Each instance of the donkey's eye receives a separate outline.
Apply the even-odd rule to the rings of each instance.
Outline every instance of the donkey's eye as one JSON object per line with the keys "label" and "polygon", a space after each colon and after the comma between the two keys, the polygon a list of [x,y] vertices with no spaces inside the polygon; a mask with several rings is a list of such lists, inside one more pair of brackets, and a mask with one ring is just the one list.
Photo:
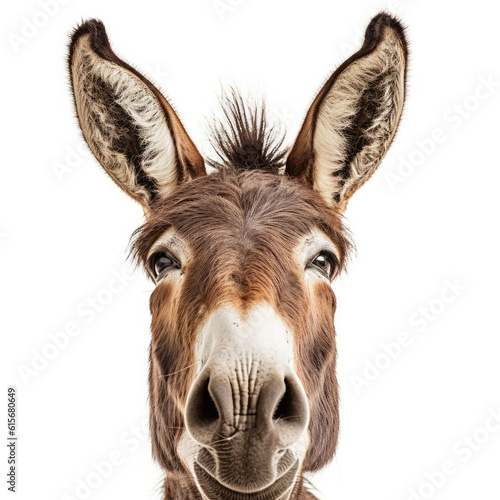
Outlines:
{"label": "donkey's eye", "polygon": [[334,277],[336,271],[337,265],[337,260],[334,255],[326,251],[322,251],[311,261],[310,266],[318,270],[326,277],[330,280]]}
{"label": "donkey's eye", "polygon": [[162,277],[169,269],[176,268],[180,268],[180,265],[169,255],[166,252],[160,251],[152,255],[150,259],[150,268],[156,280]]}

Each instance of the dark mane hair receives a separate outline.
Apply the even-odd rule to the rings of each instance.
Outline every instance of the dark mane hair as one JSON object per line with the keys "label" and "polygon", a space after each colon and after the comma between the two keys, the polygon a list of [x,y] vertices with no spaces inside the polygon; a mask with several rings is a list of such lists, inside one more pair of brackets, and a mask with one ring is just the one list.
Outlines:
{"label": "dark mane hair", "polygon": [[269,125],[267,118],[265,101],[246,103],[241,94],[236,88],[232,87],[227,91],[223,91],[220,100],[224,118],[215,122],[215,125],[211,127],[211,143],[218,158],[208,158],[207,163],[218,170],[230,167],[240,170],[261,170],[276,173],[285,166],[286,149],[282,147],[285,136],[284,132],[277,127]]}

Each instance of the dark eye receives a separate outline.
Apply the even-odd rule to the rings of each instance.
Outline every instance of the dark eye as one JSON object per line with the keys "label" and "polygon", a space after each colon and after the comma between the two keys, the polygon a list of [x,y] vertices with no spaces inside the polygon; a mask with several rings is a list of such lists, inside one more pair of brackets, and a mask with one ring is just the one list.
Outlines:
{"label": "dark eye", "polygon": [[326,277],[331,280],[335,274],[337,267],[337,260],[334,255],[329,252],[322,251],[311,261],[310,266],[318,270]]}
{"label": "dark eye", "polygon": [[156,280],[162,277],[169,269],[174,268],[179,269],[180,265],[176,262],[174,258],[167,254],[166,252],[160,251],[152,255],[150,259],[150,268],[153,275]]}

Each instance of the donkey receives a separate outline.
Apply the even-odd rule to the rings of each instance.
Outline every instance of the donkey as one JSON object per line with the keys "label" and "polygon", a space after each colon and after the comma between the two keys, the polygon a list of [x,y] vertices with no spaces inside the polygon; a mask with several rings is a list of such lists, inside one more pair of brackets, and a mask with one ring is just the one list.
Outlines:
{"label": "donkey", "polygon": [[388,14],[380,13],[368,25],[363,46],[331,75],[312,103],[294,145],[285,151],[282,134],[266,122],[264,105],[248,105],[235,89],[223,97],[224,121],[214,127],[213,142],[218,156],[205,163],[169,102],[149,80],[113,53],[102,22],[91,19],[75,29],[69,47],[69,68],[74,102],[82,134],[99,163],[120,188],[143,206],[146,222],[134,233],[131,251],[156,285],[149,302],[152,315],[149,382],[152,453],[165,472],[164,499],[245,500],[314,499],[303,474],[323,468],[335,454],[339,425],[339,401],[336,375],[335,298],[331,283],[345,266],[351,244],[341,218],[349,198],[373,174],[394,138],[402,112],[406,88],[407,46],[402,25]]}

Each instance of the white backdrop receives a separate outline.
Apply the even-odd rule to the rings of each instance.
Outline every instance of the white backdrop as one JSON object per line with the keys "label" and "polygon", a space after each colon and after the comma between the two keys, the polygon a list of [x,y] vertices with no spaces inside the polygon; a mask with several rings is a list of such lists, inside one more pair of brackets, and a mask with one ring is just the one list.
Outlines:
{"label": "white backdrop", "polygon": [[[82,19],[96,17],[104,21],[116,53],[146,73],[169,96],[197,146],[208,154],[207,120],[218,111],[217,96],[221,83],[233,83],[267,97],[271,114],[287,126],[289,144],[293,141],[312,98],[330,72],[359,47],[367,22],[382,9],[402,18],[411,44],[408,102],[397,137],[377,174],[353,198],[345,214],[358,249],[346,273],[335,283],[341,396],[341,433],[337,456],[329,467],[312,478],[325,500],[500,499],[500,377],[498,228],[500,73],[497,7],[485,0],[464,3],[425,0],[335,1],[236,0],[174,1],[27,0],[3,5],[1,55],[4,66],[2,83],[2,141],[0,236],[2,374],[5,384],[18,388],[18,499],[159,499],[162,473],[151,459],[146,427],[150,282],[126,263],[127,238],[142,221],[141,209],[113,184],[82,144],[69,93],[65,59],[69,32]],[[2,420],[6,418],[7,394],[2,395]]]}

